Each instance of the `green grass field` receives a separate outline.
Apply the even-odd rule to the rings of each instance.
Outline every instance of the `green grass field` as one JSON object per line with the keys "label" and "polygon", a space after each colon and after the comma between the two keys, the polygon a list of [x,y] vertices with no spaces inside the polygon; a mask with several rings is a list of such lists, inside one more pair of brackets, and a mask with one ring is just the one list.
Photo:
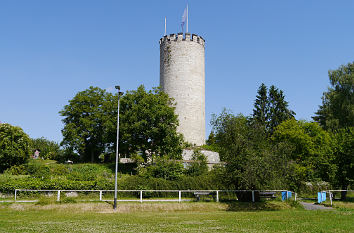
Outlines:
{"label": "green grass field", "polygon": [[33,204],[0,204],[0,232],[354,232],[354,210],[349,208],[342,208],[329,211],[305,211],[292,203],[272,202],[259,203],[255,204],[249,203],[230,204],[224,203],[198,203],[118,203],[118,210],[114,212],[110,203],[83,203],[39,205]]}

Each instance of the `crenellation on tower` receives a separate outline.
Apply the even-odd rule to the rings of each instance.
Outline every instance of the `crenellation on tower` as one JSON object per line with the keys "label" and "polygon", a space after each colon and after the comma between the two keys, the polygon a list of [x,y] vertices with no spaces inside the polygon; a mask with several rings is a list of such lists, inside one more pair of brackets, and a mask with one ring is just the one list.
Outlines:
{"label": "crenellation on tower", "polygon": [[182,34],[183,33],[180,33],[176,34],[172,34],[166,35],[159,40],[160,45],[161,44],[166,42],[175,41],[192,41],[198,43],[202,45],[205,45],[205,41],[202,37],[195,34],[188,33]]}
{"label": "crenellation on tower", "polygon": [[191,34],[189,33],[185,33],[185,40],[189,41],[188,40],[190,41],[191,39]]}
{"label": "crenellation on tower", "polygon": [[183,37],[183,33],[178,33],[177,37],[177,41],[182,41],[184,36]]}

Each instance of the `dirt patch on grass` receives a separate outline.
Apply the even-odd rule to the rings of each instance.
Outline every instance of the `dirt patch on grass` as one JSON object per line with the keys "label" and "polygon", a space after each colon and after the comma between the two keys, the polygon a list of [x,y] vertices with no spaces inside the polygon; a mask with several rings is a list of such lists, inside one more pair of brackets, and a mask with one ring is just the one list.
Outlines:
{"label": "dirt patch on grass", "polygon": [[26,205],[18,204],[13,204],[9,206],[12,210],[23,211],[26,209],[25,206]]}
{"label": "dirt patch on grass", "polygon": [[204,212],[211,211],[223,211],[227,210],[227,204],[223,203],[118,203],[117,210],[113,210],[113,207],[111,203],[102,202],[98,203],[76,203],[58,204],[38,205],[30,203],[22,204],[18,204],[18,203],[10,205],[9,208],[20,211],[27,210],[53,210],[65,212],[78,213],[88,212],[103,213],[122,213],[145,212],[166,212],[189,211],[187,212],[200,211]]}
{"label": "dirt patch on grass", "polygon": [[284,201],[285,202],[277,201],[263,201],[259,202],[232,202],[228,203],[228,211],[273,211],[289,209],[302,208],[297,204],[299,203]]}
{"label": "dirt patch on grass", "polygon": [[117,212],[121,213],[138,212],[165,212],[188,211],[204,211],[202,212],[209,211],[225,210],[227,209],[227,205],[222,203],[138,203],[140,204],[134,203],[123,203],[125,204],[118,205],[116,213]]}

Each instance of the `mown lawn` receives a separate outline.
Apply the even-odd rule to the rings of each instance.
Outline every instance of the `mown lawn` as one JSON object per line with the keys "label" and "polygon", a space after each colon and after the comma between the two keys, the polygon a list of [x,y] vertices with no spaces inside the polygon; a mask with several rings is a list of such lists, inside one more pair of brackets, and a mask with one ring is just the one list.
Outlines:
{"label": "mown lawn", "polygon": [[110,203],[74,203],[72,204],[51,204],[47,205],[23,204],[0,204],[0,232],[354,232],[354,212],[350,209],[338,209],[331,211],[308,211],[288,206],[274,204],[270,206],[275,210],[266,210],[249,211],[241,210],[245,207],[236,208],[224,203],[124,203],[119,203],[118,211],[113,212]]}

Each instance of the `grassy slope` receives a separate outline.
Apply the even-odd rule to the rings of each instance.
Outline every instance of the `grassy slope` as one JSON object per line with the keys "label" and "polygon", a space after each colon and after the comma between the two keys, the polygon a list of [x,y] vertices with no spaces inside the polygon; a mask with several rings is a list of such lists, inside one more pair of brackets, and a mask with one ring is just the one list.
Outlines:
{"label": "grassy slope", "polygon": [[308,211],[296,209],[289,209],[273,211],[228,211],[229,205],[221,203],[147,203],[141,204],[119,203],[118,212],[113,212],[111,205],[103,203],[79,204],[68,204],[39,206],[31,204],[0,205],[0,232],[108,232],[335,232],[354,232],[353,210],[343,211]]}

